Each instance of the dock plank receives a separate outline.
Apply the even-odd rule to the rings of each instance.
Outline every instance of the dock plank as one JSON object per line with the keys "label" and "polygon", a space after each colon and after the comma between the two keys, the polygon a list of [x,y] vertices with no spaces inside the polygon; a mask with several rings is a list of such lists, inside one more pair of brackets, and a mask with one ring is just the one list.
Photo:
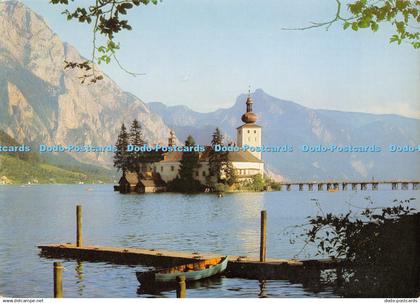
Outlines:
{"label": "dock plank", "polygon": [[[101,246],[93,245],[78,247],[74,244],[57,244],[39,245],[40,253],[41,257],[54,258],[60,257],[66,258],[97,262],[108,262],[116,264],[137,265],[142,265],[160,267],[167,267],[174,266],[201,260],[223,257],[220,255],[198,252],[182,252],[176,251],[148,249],[135,247],[121,247]],[[287,259],[275,259],[269,258],[264,262],[260,262],[258,258],[254,257],[234,256],[229,256],[229,260],[226,275],[230,277],[237,277],[253,279],[297,279],[302,273],[302,271],[307,271],[308,267],[319,269],[331,267],[334,262],[330,260],[307,260],[307,261]]]}

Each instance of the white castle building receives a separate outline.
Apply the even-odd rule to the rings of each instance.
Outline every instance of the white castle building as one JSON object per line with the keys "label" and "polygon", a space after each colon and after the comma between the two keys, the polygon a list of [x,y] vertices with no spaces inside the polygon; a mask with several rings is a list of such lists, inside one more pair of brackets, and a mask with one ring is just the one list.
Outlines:
{"label": "white castle building", "polygon": [[[120,181],[120,187],[129,185],[129,191],[146,192],[153,192],[165,190],[166,183],[176,178],[178,175],[183,152],[168,152],[163,154],[163,159],[159,161],[143,164],[140,181],[136,173],[128,173]],[[228,159],[232,164],[235,171],[238,182],[248,180],[257,174],[264,175],[264,164],[262,160],[261,152],[246,150],[248,151],[239,150],[241,151],[233,151],[228,153]],[[252,147],[261,146],[262,140],[262,127],[256,124],[257,118],[252,108],[254,102],[249,94],[246,101],[246,111],[241,118],[243,124],[237,128],[236,146],[241,147],[246,145]],[[209,152],[211,147],[207,146],[204,152],[199,152],[199,166],[195,173],[195,178],[205,185],[208,180],[209,172]],[[175,135],[172,130],[168,142],[169,147],[175,144]]]}

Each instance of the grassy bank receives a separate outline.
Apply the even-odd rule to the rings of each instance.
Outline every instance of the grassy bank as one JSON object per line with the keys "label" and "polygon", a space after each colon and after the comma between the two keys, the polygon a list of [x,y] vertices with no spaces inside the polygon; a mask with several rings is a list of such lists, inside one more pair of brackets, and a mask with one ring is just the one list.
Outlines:
{"label": "grassy bank", "polygon": [[85,183],[89,183],[112,182],[111,174],[108,175],[104,173],[99,174],[93,174],[77,170],[73,170],[67,169],[50,164],[35,160],[25,160],[5,154],[0,155],[0,183],[16,184],[39,183],[43,184],[58,183],[68,183],[72,184],[81,182]]}

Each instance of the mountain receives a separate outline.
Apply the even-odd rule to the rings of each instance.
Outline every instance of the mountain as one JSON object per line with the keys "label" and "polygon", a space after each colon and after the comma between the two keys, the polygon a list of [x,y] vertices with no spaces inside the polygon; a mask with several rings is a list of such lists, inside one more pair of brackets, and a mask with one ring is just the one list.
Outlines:
{"label": "mountain", "polygon": [[[93,85],[79,83],[80,70],[63,70],[64,60],[81,62],[85,60],[72,45],[62,42],[41,17],[19,2],[13,1],[0,2],[0,128],[18,142],[72,145],[82,144],[105,145],[114,144],[120,127],[123,122],[129,124],[136,117],[143,126],[145,135],[149,142],[166,142],[170,130],[158,115],[151,112],[141,100],[132,94],[123,91],[105,74],[104,79]],[[109,166],[111,157],[110,153],[72,153],[71,156],[80,161],[87,163],[96,163]]]}
{"label": "mountain", "polygon": [[[389,144],[411,145],[416,146],[420,137],[420,120],[393,115],[377,115],[373,114],[310,109],[293,102],[279,99],[269,95],[261,89],[257,89],[252,95],[254,102],[254,110],[259,118],[257,123],[263,127],[263,144],[267,146],[275,146],[288,144],[294,146],[294,153],[264,153],[263,158],[268,168],[275,174],[291,180],[321,180],[332,179],[369,180],[373,177],[377,179],[420,179],[420,163],[418,159],[418,153],[392,153],[387,151]],[[200,144],[208,144],[211,139],[211,134],[216,127],[220,127],[230,141],[236,139],[236,128],[243,123],[239,120],[245,109],[246,95],[240,95],[232,107],[208,113],[198,113],[184,106],[166,106],[161,103],[153,102],[148,104],[150,109],[161,116],[170,127],[174,129],[179,139],[183,141],[188,134],[192,134]],[[299,151],[303,144],[312,145],[370,145],[375,144],[384,148],[381,153],[307,153]]]}
{"label": "mountain", "polygon": [[[184,140],[188,134],[192,134],[198,143],[207,144],[216,126],[221,128],[229,140],[234,140],[236,128],[241,124],[240,118],[244,111],[246,95],[240,95],[232,107],[208,113],[198,113],[184,106],[168,107],[161,103],[145,103],[134,95],[123,91],[107,76],[93,85],[80,84],[78,70],[63,70],[64,61],[86,61],[71,45],[63,42],[48,26],[43,19],[21,3],[14,1],[2,1],[0,5],[0,129],[19,143],[37,143],[69,145],[109,145],[115,143],[121,123],[129,123],[136,118],[141,122],[148,143],[166,143],[170,127],[176,130],[179,139]],[[303,144],[315,145],[320,144],[355,145],[376,144],[385,148],[390,144],[413,145],[419,144],[420,120],[391,115],[379,115],[310,109],[292,102],[276,98],[259,89],[253,93],[255,111],[259,117],[258,123],[263,127],[263,144],[269,146],[289,144],[298,149]],[[264,153],[263,157],[269,170],[275,174],[293,180],[336,179],[419,179],[420,169],[417,153],[392,153],[385,151],[378,153],[304,153],[296,150],[292,153]],[[112,154],[107,153],[73,153],[42,156],[41,161],[55,164],[66,163],[74,167],[88,167],[92,164],[110,167]]]}

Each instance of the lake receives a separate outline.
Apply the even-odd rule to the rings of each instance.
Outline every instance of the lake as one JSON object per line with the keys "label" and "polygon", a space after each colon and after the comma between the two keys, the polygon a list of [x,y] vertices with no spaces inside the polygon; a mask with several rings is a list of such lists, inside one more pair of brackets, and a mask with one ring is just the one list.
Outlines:
{"label": "lake", "polygon": [[[393,191],[383,188],[378,191],[308,192],[293,191],[226,194],[222,199],[210,194],[192,195],[173,194],[123,195],[113,191],[112,185],[28,185],[24,186],[0,186],[0,295],[11,297],[51,297],[53,293],[52,274],[53,260],[39,257],[37,245],[50,243],[75,242],[75,209],[77,204],[83,205],[84,244],[152,248],[185,251],[210,252],[222,255],[238,255],[259,256],[259,235],[260,211],[266,209],[268,214],[267,235],[267,256],[275,258],[304,258],[313,257],[314,251],[311,247],[297,255],[303,246],[302,239],[291,245],[293,226],[307,223],[307,217],[322,211],[340,213],[366,206],[372,200],[375,206],[391,205],[394,199],[404,199],[417,198],[410,204],[419,210],[419,191],[407,190]],[[61,260],[64,266],[63,283],[65,297],[175,297],[175,291],[168,291],[152,294],[139,293],[135,270],[148,270],[144,266],[126,266],[103,263],[78,262],[73,260]],[[335,296],[330,290],[316,293],[287,281],[267,281],[263,283],[255,280],[221,278],[200,284],[197,288],[187,290],[187,297],[274,297]]]}

